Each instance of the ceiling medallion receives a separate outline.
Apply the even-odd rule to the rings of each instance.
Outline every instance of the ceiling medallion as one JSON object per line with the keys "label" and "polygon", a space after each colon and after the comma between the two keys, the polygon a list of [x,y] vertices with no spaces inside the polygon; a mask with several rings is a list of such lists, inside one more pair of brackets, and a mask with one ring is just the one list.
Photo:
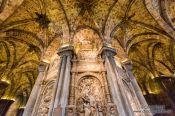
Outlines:
{"label": "ceiling medallion", "polygon": [[78,6],[80,9],[79,15],[83,16],[85,13],[86,12],[88,12],[89,15],[93,15],[94,14],[93,11],[93,5],[94,7],[97,2],[97,0],[77,0],[78,4]]}
{"label": "ceiling medallion", "polygon": [[48,28],[48,26],[50,22],[49,18],[48,17],[46,14],[35,12],[37,13],[35,13],[37,17],[35,18],[36,22],[38,22],[40,27],[43,28]]}

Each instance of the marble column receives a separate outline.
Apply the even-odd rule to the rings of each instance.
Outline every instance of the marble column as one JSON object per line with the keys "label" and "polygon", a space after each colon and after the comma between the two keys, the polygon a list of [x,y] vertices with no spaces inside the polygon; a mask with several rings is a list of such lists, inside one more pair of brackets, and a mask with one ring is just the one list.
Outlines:
{"label": "marble column", "polygon": [[63,81],[61,80],[60,81],[60,76],[61,78],[62,79],[62,76],[65,69],[66,63],[66,56],[61,56],[60,61],[60,63],[58,71],[58,77],[56,79],[55,84],[54,91],[51,103],[49,111],[48,116],[52,116],[52,115],[54,111],[54,104],[56,100],[59,100],[55,98],[59,98],[58,97],[59,94],[57,93],[61,90],[58,89],[62,89],[57,87],[60,86],[61,83],[59,83]]}
{"label": "marble column", "polygon": [[133,75],[131,69],[132,71],[132,62],[129,60],[125,61],[124,60],[123,65],[124,67],[127,72],[129,77],[130,77],[131,81],[133,87],[137,97],[141,106],[140,112],[141,110],[142,114],[143,112],[145,116],[152,116],[152,114],[148,105],[144,97],[138,84],[135,77]]}
{"label": "marble column", "polygon": [[71,74],[70,76],[71,66],[71,56],[67,56],[67,60],[65,73],[63,86],[61,95],[60,99],[60,103],[59,103],[62,109],[62,116],[65,116],[65,110],[68,103],[69,93],[70,88],[69,90],[70,80],[70,78]]}
{"label": "marble column", "polygon": [[59,71],[58,78],[56,84],[56,88],[54,89],[56,89],[52,102],[51,110],[49,112],[49,116],[65,116],[65,113],[66,107],[68,103],[69,92],[69,88],[71,76],[71,61],[74,51],[74,50],[73,46],[65,46],[67,47],[63,47],[59,49],[58,53],[61,57],[62,59],[60,73]]}
{"label": "marble column", "polygon": [[40,88],[41,82],[44,76],[44,72],[47,66],[47,63],[43,62],[42,61],[39,65],[38,70],[39,70],[39,74],[36,80],[31,93],[26,105],[23,115],[24,116],[31,116],[32,114],[33,109],[35,105],[35,104],[38,94]]}
{"label": "marble column", "polygon": [[112,97],[113,101],[117,108],[118,115],[121,116],[134,116],[134,113],[130,104],[129,103],[128,98],[126,96],[124,85],[122,81],[122,78],[120,77],[120,73],[121,72],[117,71],[116,64],[114,58],[115,54],[116,56],[116,51],[113,49],[107,46],[104,46],[101,51],[102,57],[105,61],[105,66],[107,73],[107,81],[109,82],[110,86],[110,90],[112,94]]}

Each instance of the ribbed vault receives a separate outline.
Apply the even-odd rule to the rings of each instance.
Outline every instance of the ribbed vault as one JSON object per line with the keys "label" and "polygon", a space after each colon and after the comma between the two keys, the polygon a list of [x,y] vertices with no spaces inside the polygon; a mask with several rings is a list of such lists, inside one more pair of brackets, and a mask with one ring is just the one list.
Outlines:
{"label": "ribbed vault", "polygon": [[[43,60],[49,62],[59,46],[68,41],[72,42],[73,37],[79,30],[86,29],[93,30],[101,38],[103,42],[106,42],[118,50],[118,56],[121,61],[127,58],[131,59],[133,62],[133,72],[145,94],[148,92],[159,93],[159,89],[152,79],[161,75],[173,76],[175,69],[175,47],[174,16],[175,2],[172,0],[164,0],[155,3],[155,0],[17,0],[13,1],[9,0],[0,0],[0,78],[2,85],[0,90],[1,98],[6,99],[15,99],[20,97],[23,100],[28,97],[33,86],[38,73],[37,68],[40,61]],[[24,104],[24,101],[20,102]]]}

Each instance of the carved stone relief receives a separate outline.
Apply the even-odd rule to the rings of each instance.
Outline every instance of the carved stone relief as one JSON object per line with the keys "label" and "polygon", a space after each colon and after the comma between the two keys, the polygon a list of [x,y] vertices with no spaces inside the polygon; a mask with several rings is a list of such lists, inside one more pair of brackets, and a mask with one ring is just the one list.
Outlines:
{"label": "carved stone relief", "polygon": [[54,81],[52,81],[48,83],[43,90],[41,96],[39,100],[40,100],[38,104],[38,108],[36,110],[34,115],[37,116],[47,116],[49,111],[49,107],[51,102],[52,97],[54,88]]}
{"label": "carved stone relief", "polygon": [[72,106],[68,106],[66,109],[66,116],[76,116],[76,108],[73,104]]}
{"label": "carved stone relief", "polygon": [[77,95],[76,99],[77,109],[77,115],[80,116],[103,116],[105,115],[103,111],[104,105],[104,99],[103,90],[101,89],[101,85],[100,81],[96,78],[91,76],[86,76],[79,80],[78,86],[77,89]]}

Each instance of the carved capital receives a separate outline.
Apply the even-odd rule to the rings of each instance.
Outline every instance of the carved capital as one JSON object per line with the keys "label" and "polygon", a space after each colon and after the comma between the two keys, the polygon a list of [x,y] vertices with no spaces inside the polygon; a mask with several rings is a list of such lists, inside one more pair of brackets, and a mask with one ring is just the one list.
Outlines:
{"label": "carved capital", "polygon": [[39,72],[44,72],[45,68],[47,67],[48,63],[41,61],[38,68]]}
{"label": "carved capital", "polygon": [[100,49],[100,54],[104,60],[105,57],[112,56],[112,57],[116,55],[117,54],[115,49],[112,48],[107,46],[103,46],[101,50]]}
{"label": "carved capital", "polygon": [[132,66],[132,61],[128,59],[124,61],[123,60],[122,64],[127,71],[131,71],[133,67]]}
{"label": "carved capital", "polygon": [[74,51],[74,47],[70,45],[68,46],[62,47],[58,49],[58,55],[62,57],[63,56],[71,56],[72,57],[75,52]]}

